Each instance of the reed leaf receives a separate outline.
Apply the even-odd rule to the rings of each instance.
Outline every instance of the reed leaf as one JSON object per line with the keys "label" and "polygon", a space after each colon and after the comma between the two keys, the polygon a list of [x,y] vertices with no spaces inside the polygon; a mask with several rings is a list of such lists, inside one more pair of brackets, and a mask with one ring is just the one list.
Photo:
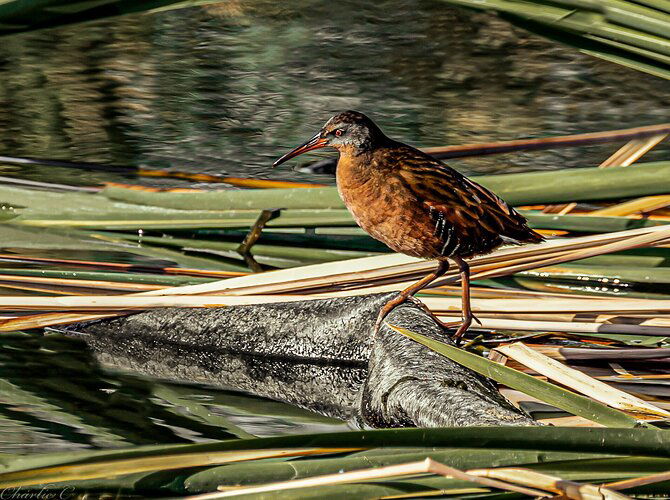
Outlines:
{"label": "reed leaf", "polygon": [[[567,202],[575,200],[600,200],[625,198],[648,195],[667,194],[670,188],[670,162],[639,163],[634,170],[615,167],[606,169],[594,168],[566,169],[550,171],[481,176],[472,178],[495,192],[512,205]],[[288,209],[333,209],[344,208],[335,187],[302,189],[246,190],[222,190],[209,192],[183,193],[148,193],[134,190],[111,187],[103,190],[99,196],[131,204],[187,210],[210,210],[213,206],[220,210],[259,210],[277,207]]]}
{"label": "reed leaf", "polygon": [[[170,230],[208,228],[246,228],[252,226],[258,218],[258,212],[190,211],[184,210],[177,212],[169,210],[150,213],[112,212],[65,214],[61,213],[32,211],[15,218],[15,224],[37,227],[60,228],[79,228],[109,230]],[[353,225],[353,219],[346,209],[336,210],[300,210],[286,211],[278,218],[268,222],[268,227],[299,227]]]}
{"label": "reed leaf", "polygon": [[[253,246],[251,251],[255,257],[266,256],[301,260],[306,261],[326,262],[365,257],[376,255],[379,253],[337,249],[339,250],[294,247],[282,245],[273,245],[258,243]],[[218,241],[169,237],[163,237],[143,236],[142,241],[147,243],[184,248],[209,250],[225,252],[227,256],[242,259],[242,256],[237,252],[240,242]]]}
{"label": "reed leaf", "polygon": [[12,472],[0,473],[0,487],[7,488],[17,488],[34,485],[80,480],[149,471],[177,469],[260,459],[341,453],[355,450],[359,448],[344,447],[342,448],[309,448],[287,449],[227,451],[203,453],[182,453],[174,455],[165,454],[156,456],[148,456],[141,458],[123,458],[111,461],[93,461],[86,463],[48,467]]}
{"label": "reed leaf", "polygon": [[578,232],[595,233],[610,232],[669,224],[670,220],[645,219],[637,217],[605,216],[587,215],[575,215],[543,214],[538,212],[524,211],[520,211],[529,222],[534,229],[549,229],[564,230]]}
{"label": "reed leaf", "polygon": [[457,428],[411,429],[390,429],[295,435],[266,438],[247,439],[183,445],[165,445],[143,446],[118,450],[103,450],[20,456],[2,456],[4,472],[0,474],[0,483],[46,475],[46,470],[59,469],[69,465],[75,473],[77,465],[91,465],[112,464],[117,460],[123,460],[159,457],[177,457],[184,454],[191,456],[216,452],[255,450],[263,451],[302,448],[407,448],[415,450],[419,447],[437,447],[461,449],[535,450],[549,452],[565,452],[590,454],[599,453],[615,455],[670,458],[670,435],[664,430],[639,428],[606,428],[512,427],[461,427]]}
{"label": "reed leaf", "polygon": [[42,0],[32,1],[11,0],[1,3],[0,8],[0,35],[6,35],[89,21],[108,17],[141,12],[183,8],[214,3],[214,0],[153,0],[146,2],[136,2],[129,0],[99,1],[85,1],[75,2]]}
{"label": "reed leaf", "polygon": [[612,409],[602,404],[549,383],[538,379],[450,345],[432,339],[400,327],[389,325],[393,330],[414,340],[460,364],[509,387],[519,390],[542,401],[574,414],[609,427],[635,427],[639,425],[639,421],[617,410]]}
{"label": "reed leaf", "polygon": [[522,343],[514,343],[496,348],[502,354],[519,362],[538,373],[542,374],[550,379],[611,407],[627,412],[664,418],[670,417],[670,413],[640,399],[610,386],[531,349]]}
{"label": "reed leaf", "polygon": [[270,492],[274,494],[278,491],[302,488],[311,488],[323,486],[373,480],[387,479],[402,476],[414,476],[418,474],[433,474],[475,483],[491,488],[513,491],[532,496],[544,495],[543,491],[518,486],[511,483],[471,475],[427,458],[422,461],[340,473],[268,484],[265,485],[206,494],[188,497],[192,500],[206,500],[242,495]]}
{"label": "reed leaf", "polygon": [[618,284],[625,288],[626,283],[663,284],[670,283],[670,267],[646,267],[639,268],[603,266],[594,266],[567,264],[556,266],[539,268],[534,270],[520,272],[519,275],[549,279],[558,279],[576,281],[596,281],[607,290],[616,289]]}
{"label": "reed leaf", "polygon": [[261,462],[225,465],[196,472],[185,479],[184,486],[189,491],[203,491],[214,489],[220,485],[234,486],[255,485],[270,482],[304,478],[319,475],[350,471],[366,467],[381,467],[430,458],[437,461],[449,463],[453,467],[464,469],[479,467],[492,467],[533,464],[547,462],[604,457],[598,455],[558,452],[540,452],[531,450],[473,449],[449,449],[439,450],[421,449],[414,451],[397,449],[391,453],[375,454],[373,450],[351,454],[347,457],[307,459],[295,460],[288,462]]}

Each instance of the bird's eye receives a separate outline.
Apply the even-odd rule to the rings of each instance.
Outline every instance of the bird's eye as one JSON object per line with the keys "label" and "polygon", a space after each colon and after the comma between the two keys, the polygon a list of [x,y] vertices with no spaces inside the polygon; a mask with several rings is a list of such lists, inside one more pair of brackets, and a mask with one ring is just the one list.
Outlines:
{"label": "bird's eye", "polygon": [[339,137],[342,136],[343,132],[341,129],[339,129],[335,131],[335,136]]}

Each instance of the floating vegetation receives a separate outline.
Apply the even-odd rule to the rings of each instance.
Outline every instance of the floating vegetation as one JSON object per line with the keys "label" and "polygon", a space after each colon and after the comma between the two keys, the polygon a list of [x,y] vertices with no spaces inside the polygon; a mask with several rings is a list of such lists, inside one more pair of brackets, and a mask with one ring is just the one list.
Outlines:
{"label": "floating vegetation", "polygon": [[[219,422],[232,436],[226,441],[13,457],[6,456],[0,486],[25,490],[74,488],[77,492],[186,496],[213,498],[246,495],[273,498],[420,496],[496,496],[502,491],[539,496],[596,494],[609,498],[625,498],[624,494],[667,493],[669,396],[665,388],[670,321],[667,289],[670,273],[667,161],[629,166],[549,172],[490,176],[477,179],[522,206],[533,226],[551,237],[539,245],[505,248],[470,261],[474,280],[473,309],[481,324],[470,330],[463,350],[396,326],[396,331],[465,366],[494,379],[506,399],[552,427],[524,428],[399,429],[259,438],[228,421]],[[37,197],[30,188],[1,187],[0,196],[16,208],[0,227],[5,245],[0,273],[0,329],[5,332],[48,327],[166,307],[218,307],[294,302],[399,290],[436,264],[386,252],[359,230],[330,187],[199,192],[154,191],[112,185],[97,192],[44,192]],[[458,275],[453,271],[420,297],[433,313],[446,320],[459,320]],[[196,416],[208,411],[165,387],[156,393],[191,408]],[[262,218],[263,211],[280,205],[284,207],[272,218]],[[260,266],[261,273],[251,270],[249,257]]]}

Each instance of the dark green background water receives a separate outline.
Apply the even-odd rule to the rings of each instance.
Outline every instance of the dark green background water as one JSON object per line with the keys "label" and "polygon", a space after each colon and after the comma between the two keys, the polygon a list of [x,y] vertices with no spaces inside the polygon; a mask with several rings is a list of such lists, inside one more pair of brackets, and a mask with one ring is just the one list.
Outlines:
{"label": "dark green background water", "polygon": [[[248,177],[285,178],[330,182],[330,178],[292,171],[296,163],[273,172],[269,165],[277,156],[308,137],[334,112],[352,107],[370,114],[391,136],[420,147],[592,131],[657,123],[668,120],[669,82],[586,56],[512,27],[493,16],[454,9],[439,1],[323,2],[280,2],[260,0],[232,0],[210,6],[143,15],[136,15],[3,38],[0,48],[0,154],[176,168]],[[596,165],[615,147],[611,146],[491,157],[456,164],[466,172],[500,172]],[[112,175],[55,169],[6,167],[5,172],[36,179],[85,184],[118,178]]]}
{"label": "dark green background water", "polygon": [[[0,47],[0,154],[160,167],[242,176],[333,182],[330,177],[295,171],[295,164],[271,171],[272,160],[309,136],[335,111],[351,108],[367,112],[392,136],[420,147],[583,132],[667,122],[670,84],[666,81],[597,60],[513,28],[492,16],[456,10],[438,1],[326,2],[282,2],[259,0],[232,0],[216,5],[145,15],[138,15],[3,38]],[[187,387],[102,372],[88,357],[81,344],[55,337],[43,339],[7,338],[0,347],[0,451],[43,451],[224,438],[234,435],[238,427],[257,435],[341,428],[343,424],[277,403],[203,387]],[[614,145],[473,159],[456,164],[466,172],[501,172],[596,165],[616,147]],[[113,174],[41,167],[0,166],[0,174],[71,184],[93,184],[108,180],[128,180]],[[648,159],[668,158],[668,145],[649,153]],[[166,181],[130,179],[140,184]]]}

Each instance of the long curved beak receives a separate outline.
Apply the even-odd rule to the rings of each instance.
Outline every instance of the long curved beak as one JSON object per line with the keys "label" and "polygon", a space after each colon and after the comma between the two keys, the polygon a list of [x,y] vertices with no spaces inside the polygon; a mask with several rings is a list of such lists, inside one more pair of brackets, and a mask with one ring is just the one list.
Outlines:
{"label": "long curved beak", "polygon": [[319,149],[328,146],[328,140],[320,136],[321,132],[319,132],[303,144],[297,147],[291,151],[281,157],[273,163],[273,167],[277,167],[277,166],[294,157],[312,150]]}

